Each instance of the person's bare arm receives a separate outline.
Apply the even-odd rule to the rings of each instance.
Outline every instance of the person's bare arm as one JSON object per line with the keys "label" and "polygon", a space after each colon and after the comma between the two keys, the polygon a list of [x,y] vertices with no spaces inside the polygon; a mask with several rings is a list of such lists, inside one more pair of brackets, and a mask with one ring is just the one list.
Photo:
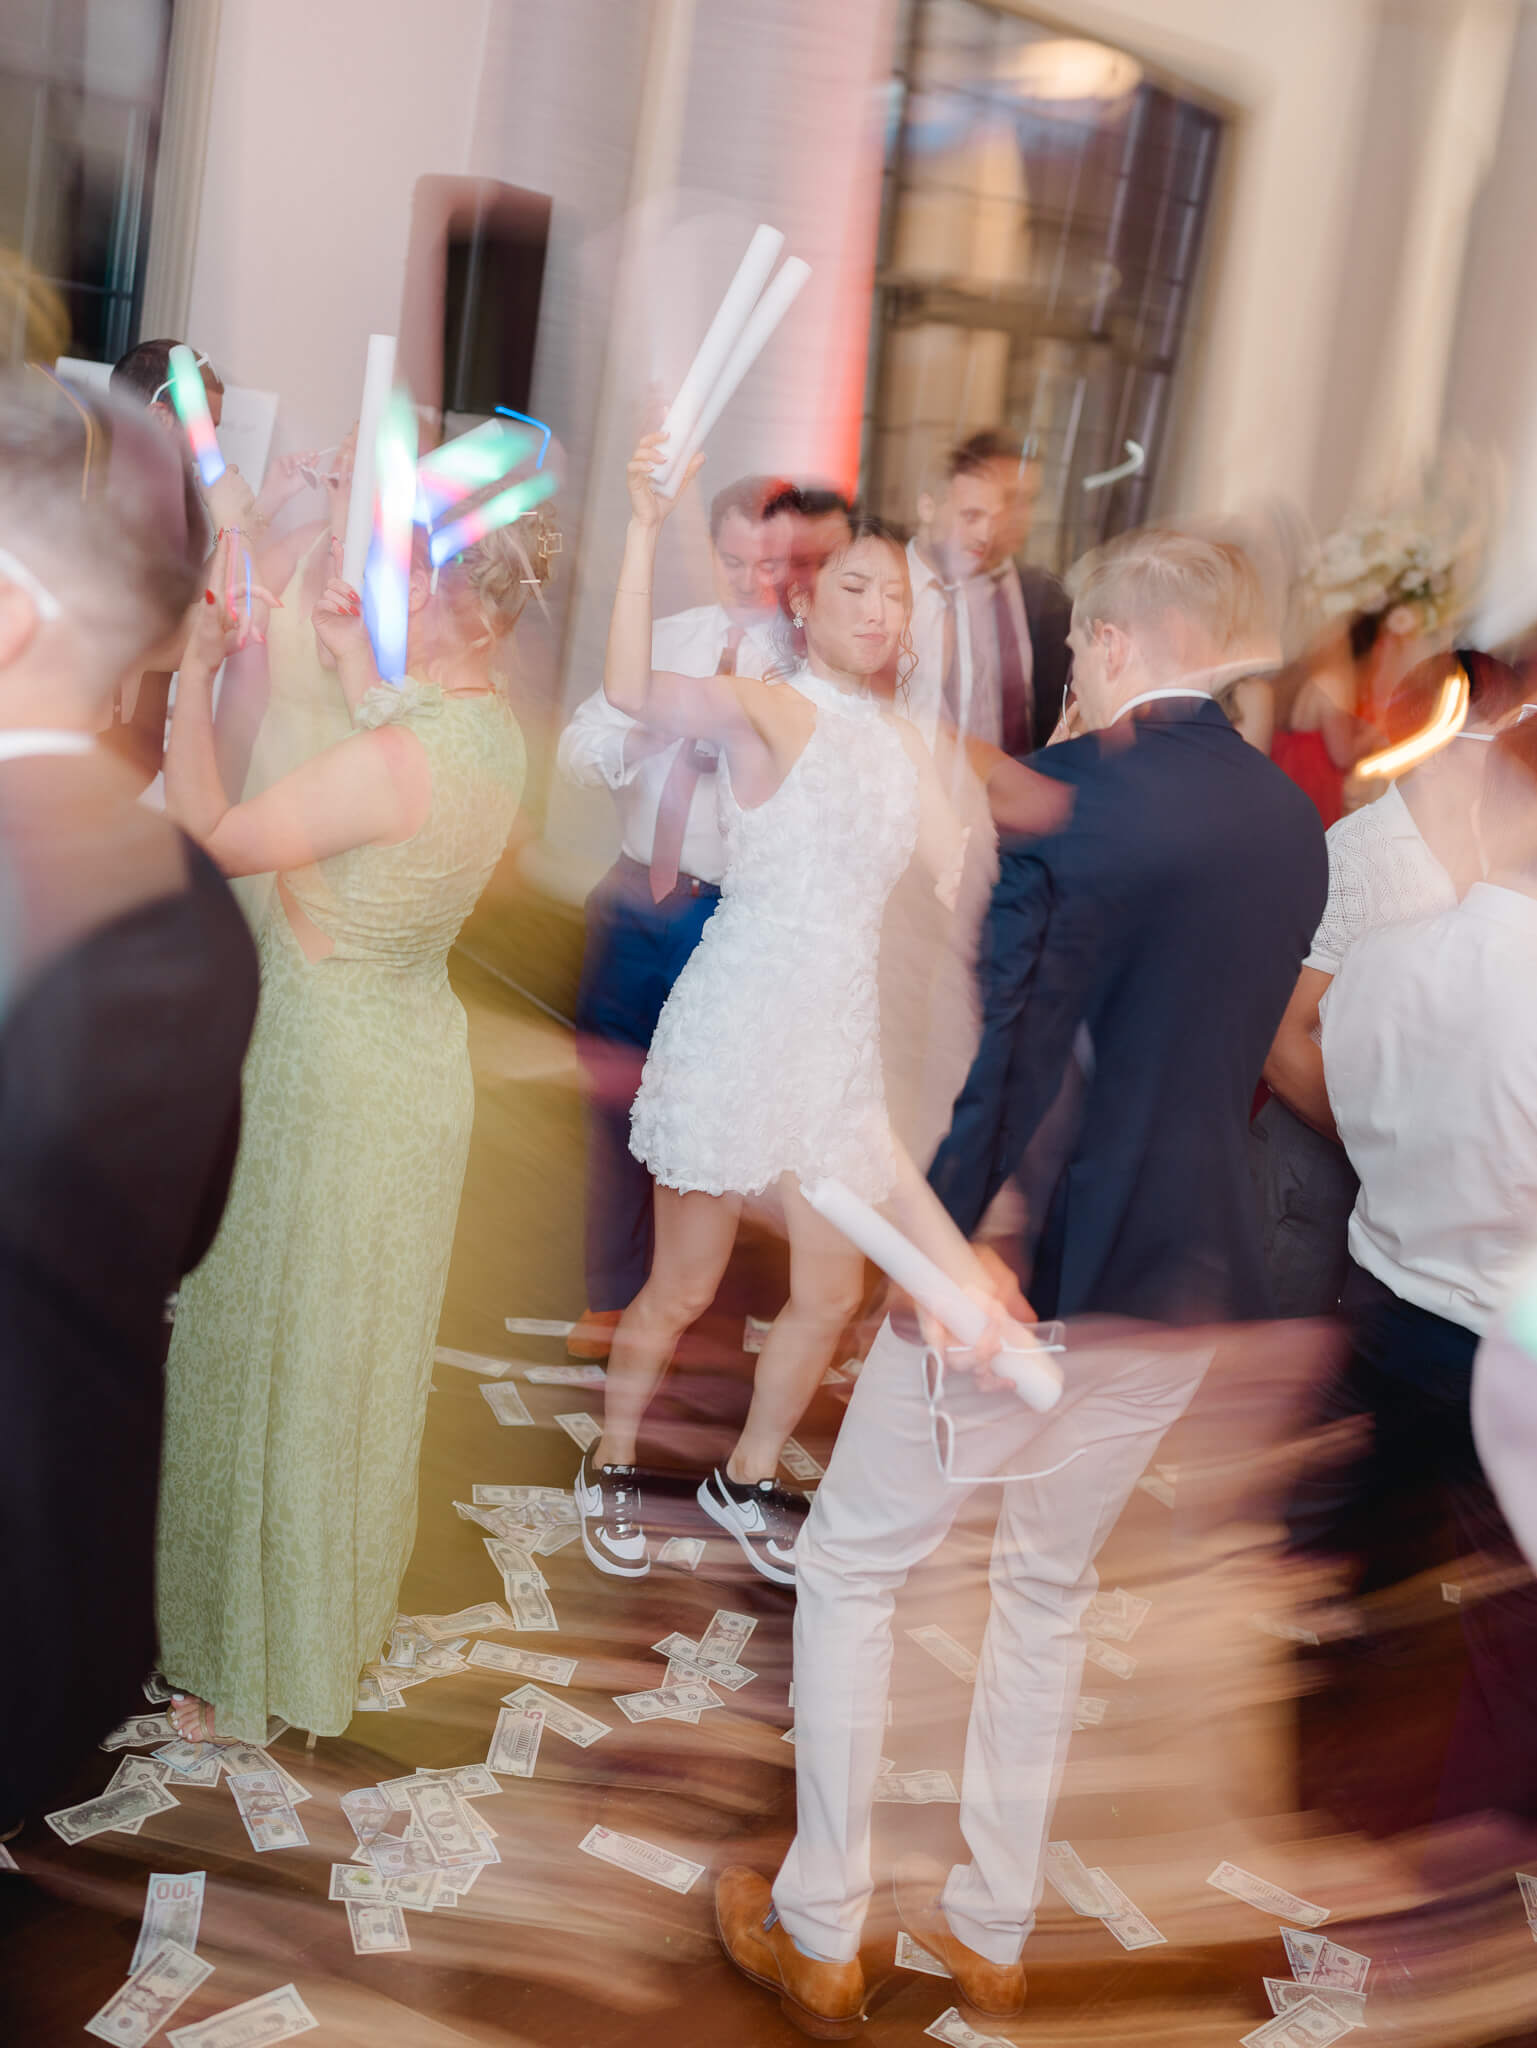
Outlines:
{"label": "person's bare arm", "polygon": [[1038,836],[1061,828],[1071,811],[1072,794],[1063,784],[1034,770],[992,744],[969,736],[965,741],[968,760],[986,791],[990,810],[998,830],[1016,836]]}
{"label": "person's bare arm", "polygon": [[1333,977],[1317,968],[1303,967],[1263,1069],[1264,1081],[1285,1106],[1319,1133],[1337,1141],[1338,1135],[1325,1084],[1322,1052],[1316,1035],[1321,1002]]}

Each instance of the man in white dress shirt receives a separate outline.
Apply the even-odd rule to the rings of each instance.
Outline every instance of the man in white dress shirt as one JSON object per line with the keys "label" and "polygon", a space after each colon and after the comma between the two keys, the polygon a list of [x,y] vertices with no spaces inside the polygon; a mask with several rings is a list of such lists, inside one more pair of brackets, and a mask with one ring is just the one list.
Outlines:
{"label": "man in white dress shirt", "polygon": [[[1352,1325],[1352,1353],[1320,1404],[1322,1423],[1366,1418],[1368,1442],[1359,1459],[1307,1473],[1294,1491],[1287,1515],[1294,1546],[1305,1555],[1353,1567],[1364,1590],[1396,1582],[1404,1566],[1386,1548],[1424,1530],[1426,1495],[1445,1494],[1458,1526],[1458,1550],[1504,1566],[1517,1552],[1478,1460],[1469,1413],[1474,1349],[1519,1284],[1537,1234],[1537,722],[1523,722],[1494,742],[1480,818],[1490,875],[1438,916],[1370,931],[1354,944],[1329,988],[1322,1010],[1322,1059],[1333,1120],[1362,1186],[1349,1225],[1350,1268],[1343,1300]],[[1439,1802],[1439,1818],[1493,1811],[1537,1825],[1537,1595],[1528,1582],[1467,1603],[1462,1611],[1470,1664]]]}
{"label": "man in white dress shirt", "polygon": [[[629,1151],[629,1111],[660,1011],[717,903],[725,859],[717,812],[715,755],[709,749],[646,729],[610,705],[601,688],[579,706],[558,745],[558,765],[577,784],[611,790],[619,815],[622,852],[588,900],[586,945],[577,1012],[578,1045],[589,1083],[585,1250],[587,1309],[567,1345],[577,1358],[606,1358],[620,1315],[646,1279],[653,1239],[650,1176]],[[785,512],[764,513],[785,488],[781,479],[751,476],[725,488],[711,501],[710,528],[715,602],[655,621],[652,656],[658,670],[702,676],[727,670],[760,676],[773,660],[768,636],[788,562],[792,523]]]}

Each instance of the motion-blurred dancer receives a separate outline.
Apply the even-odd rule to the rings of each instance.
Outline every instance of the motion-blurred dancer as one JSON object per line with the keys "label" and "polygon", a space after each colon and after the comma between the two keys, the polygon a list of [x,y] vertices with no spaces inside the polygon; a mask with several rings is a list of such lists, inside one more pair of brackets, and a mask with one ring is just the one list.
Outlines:
{"label": "motion-blurred dancer", "polygon": [[[587,1306],[566,1347],[573,1358],[605,1359],[621,1314],[643,1285],[650,1265],[653,1229],[651,1177],[629,1149],[630,1112],[642,1065],[664,1003],[719,901],[725,855],[717,809],[716,750],[672,733],[649,729],[615,708],[600,689],[580,705],[559,741],[557,764],[574,783],[611,790],[619,815],[622,852],[588,899],[586,941],[576,1020],[579,1048],[588,1079],[585,1245]],[[787,487],[779,480],[750,476],[717,492],[709,508],[714,603],[654,621],[651,654],[656,667],[688,676],[727,672],[760,677],[774,659],[768,631],[776,619],[790,542]]]}
{"label": "motion-blurred dancer", "polygon": [[[1069,825],[1034,845],[1006,844],[989,922],[982,1045],[929,1178],[962,1232],[972,1232],[1056,1100],[1081,1028],[1092,1042],[1092,1068],[1037,1257],[1030,1295],[1043,1315],[1136,1317],[1144,1330],[1069,1344],[1061,1405],[1040,1417],[1009,1394],[959,1399],[969,1471],[1032,1475],[1005,1487],[991,1570],[992,1602],[969,1729],[960,1818],[972,1861],[953,1870],[939,1898],[926,1879],[899,1886],[899,1905],[912,1936],[942,1959],[975,2012],[1002,2019],[1024,2007],[1022,1954],[1042,1885],[1042,1858],[1083,1663],[1079,1617],[1095,1587],[1094,1557],[1162,1434],[1188,1404],[1212,1353],[1211,1325],[1265,1314],[1268,1298],[1244,1150],[1249,1097],[1326,894],[1322,827],[1305,799],[1227,724],[1199,679],[1224,664],[1252,572],[1234,549],[1151,530],[1092,555],[1074,579],[1075,689],[1089,733],[1041,757],[1077,796]],[[837,2039],[856,2030],[864,1993],[857,1948],[871,1890],[870,1817],[881,1752],[894,1597],[910,1570],[939,1546],[968,1492],[937,1469],[917,1329],[890,1318],[873,1346],[799,1545],[795,1634],[798,1833],[773,1888],[750,1870],[727,1870],[718,1887],[718,1922],[727,1952],[810,2032]]]}
{"label": "motion-blurred dancer", "polygon": [[8,1626],[38,1659],[39,1683],[7,1685],[0,1703],[0,1835],[26,1811],[53,1805],[74,1766],[135,1704],[155,1656],[152,1572],[168,1297],[212,1241],[229,1182],[240,1118],[240,1068],[256,1007],[256,961],[244,924],[212,862],[136,797],[133,779],[92,741],[120,678],[171,632],[202,589],[196,507],[171,444],[135,415],[82,394],[85,419],[40,379],[0,386],[0,1386],[0,1537]]}

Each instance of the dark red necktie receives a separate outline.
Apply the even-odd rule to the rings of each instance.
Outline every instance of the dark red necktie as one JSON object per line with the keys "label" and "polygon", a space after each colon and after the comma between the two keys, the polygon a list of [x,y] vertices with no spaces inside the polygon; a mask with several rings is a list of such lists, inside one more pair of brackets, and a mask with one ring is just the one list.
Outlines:
{"label": "dark red necktie", "polygon": [[[702,774],[714,771],[714,757],[689,739],[680,746],[663,786],[657,813],[650,867],[650,886],[654,902],[660,903],[677,887],[684,836],[694,793]],[[744,628],[734,625],[729,628],[716,673],[734,674]]]}

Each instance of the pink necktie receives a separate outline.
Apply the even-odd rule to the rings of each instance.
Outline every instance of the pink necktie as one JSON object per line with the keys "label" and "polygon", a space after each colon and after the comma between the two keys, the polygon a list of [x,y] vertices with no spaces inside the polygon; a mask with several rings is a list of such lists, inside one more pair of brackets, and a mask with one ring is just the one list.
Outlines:
{"label": "pink necktie", "polygon": [[[690,740],[681,745],[664,783],[659,802],[650,867],[650,887],[654,902],[661,903],[677,886],[685,830],[694,792],[701,775],[714,769],[714,758]],[[733,675],[745,628],[734,625],[729,628],[717,672]]]}

